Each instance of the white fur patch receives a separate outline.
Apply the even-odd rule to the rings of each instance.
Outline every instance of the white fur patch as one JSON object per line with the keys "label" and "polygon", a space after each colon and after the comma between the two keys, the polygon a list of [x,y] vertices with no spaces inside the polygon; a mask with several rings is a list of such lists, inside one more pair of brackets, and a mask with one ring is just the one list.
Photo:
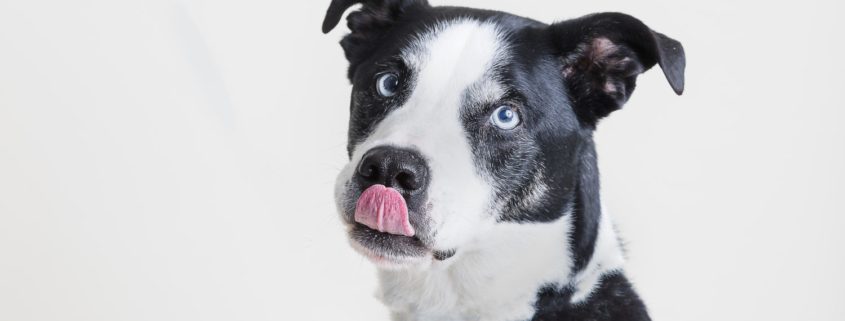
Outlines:
{"label": "white fur patch", "polygon": [[593,254],[590,261],[584,269],[572,278],[569,284],[575,288],[575,292],[571,298],[571,302],[576,304],[582,302],[588,298],[595,288],[599,286],[602,276],[618,271],[621,271],[624,263],[624,255],[621,248],[610,217],[607,213],[602,213],[601,219],[599,225],[597,238]]}
{"label": "white fur patch", "polygon": [[554,222],[529,224],[509,223],[495,223],[485,226],[472,245],[459,249],[455,257],[443,262],[436,261],[429,265],[401,271],[380,270],[381,287],[378,295],[393,311],[396,320],[426,321],[431,320],[472,320],[501,321],[530,319],[535,312],[533,305],[538,290],[546,285],[562,286],[559,282],[566,279],[570,271],[571,262],[568,244],[570,222],[568,214]]}

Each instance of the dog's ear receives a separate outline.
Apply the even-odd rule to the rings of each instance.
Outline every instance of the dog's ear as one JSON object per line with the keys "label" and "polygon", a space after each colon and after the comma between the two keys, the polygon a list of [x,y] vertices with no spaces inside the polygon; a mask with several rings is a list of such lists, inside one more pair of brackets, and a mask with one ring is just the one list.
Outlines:
{"label": "dog's ear", "polygon": [[560,71],[563,75],[576,112],[582,121],[594,126],[598,120],[621,108],[633,92],[637,75],[651,68],[655,64],[659,64],[672,89],[679,95],[683,92],[684,84],[685,54],[681,43],[662,34],[653,31],[636,18],[620,13],[598,13],[571,20],[555,23],[547,29],[562,63]]}
{"label": "dog's ear", "polygon": [[351,32],[342,39],[340,43],[343,48],[347,59],[350,63],[349,78],[351,79],[356,65],[364,58],[370,55],[382,36],[408,11],[429,6],[427,0],[333,0],[328,9],[322,25],[322,33],[327,33],[336,27],[345,11],[355,4],[362,4],[360,10],[350,13],[347,17],[347,24]]}

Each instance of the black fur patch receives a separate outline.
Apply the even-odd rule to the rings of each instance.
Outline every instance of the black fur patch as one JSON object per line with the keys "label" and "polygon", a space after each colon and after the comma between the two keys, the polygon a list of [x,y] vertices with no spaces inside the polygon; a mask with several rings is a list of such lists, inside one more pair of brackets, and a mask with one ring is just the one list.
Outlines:
{"label": "black fur patch", "polygon": [[601,282],[586,301],[575,304],[569,303],[573,294],[572,289],[557,290],[553,288],[544,288],[539,292],[535,307],[537,311],[531,321],[617,321],[621,320],[630,321],[651,321],[645,306],[625,276],[620,273],[604,275]]}

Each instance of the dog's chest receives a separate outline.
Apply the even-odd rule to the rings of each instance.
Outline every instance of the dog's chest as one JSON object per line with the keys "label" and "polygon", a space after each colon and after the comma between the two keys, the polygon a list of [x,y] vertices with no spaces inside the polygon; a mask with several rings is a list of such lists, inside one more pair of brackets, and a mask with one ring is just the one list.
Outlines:
{"label": "dog's chest", "polygon": [[535,312],[534,306],[539,288],[552,284],[565,284],[569,273],[570,261],[566,245],[567,225],[566,219],[547,224],[514,226],[494,232],[495,237],[488,238],[483,247],[465,250],[446,262],[435,262],[430,266],[420,270],[380,271],[380,285],[379,298],[392,310],[394,321],[521,321],[531,319]]}
{"label": "dog's chest", "polygon": [[529,319],[534,313],[533,304],[537,291],[524,288],[509,288],[503,284],[508,281],[478,272],[470,273],[466,271],[453,270],[449,271],[430,272],[423,275],[383,277],[381,286],[380,297],[393,312],[394,320],[411,321],[442,321],[507,320],[512,321]]}

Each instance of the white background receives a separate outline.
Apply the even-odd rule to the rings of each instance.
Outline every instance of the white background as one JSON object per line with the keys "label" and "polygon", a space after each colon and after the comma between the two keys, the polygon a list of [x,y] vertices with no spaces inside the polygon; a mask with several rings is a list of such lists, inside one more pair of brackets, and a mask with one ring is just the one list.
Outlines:
{"label": "white background", "polygon": [[[78,1],[0,0],[0,320],[387,320],[386,310],[371,296],[375,288],[374,268],[348,247],[333,207],[332,187],[335,174],[345,161],[345,132],[349,88],[339,41],[345,26],[324,37],[319,30],[328,1],[232,0],[138,1]],[[622,11],[683,42],[688,60],[686,93],[675,97],[657,68],[642,76],[631,102],[601,124],[597,136],[606,209],[614,215],[628,248],[628,272],[656,320],[845,320],[845,127],[842,1],[565,1],[543,0],[499,1],[439,0],[434,3],[499,9],[549,22],[599,11]]]}

